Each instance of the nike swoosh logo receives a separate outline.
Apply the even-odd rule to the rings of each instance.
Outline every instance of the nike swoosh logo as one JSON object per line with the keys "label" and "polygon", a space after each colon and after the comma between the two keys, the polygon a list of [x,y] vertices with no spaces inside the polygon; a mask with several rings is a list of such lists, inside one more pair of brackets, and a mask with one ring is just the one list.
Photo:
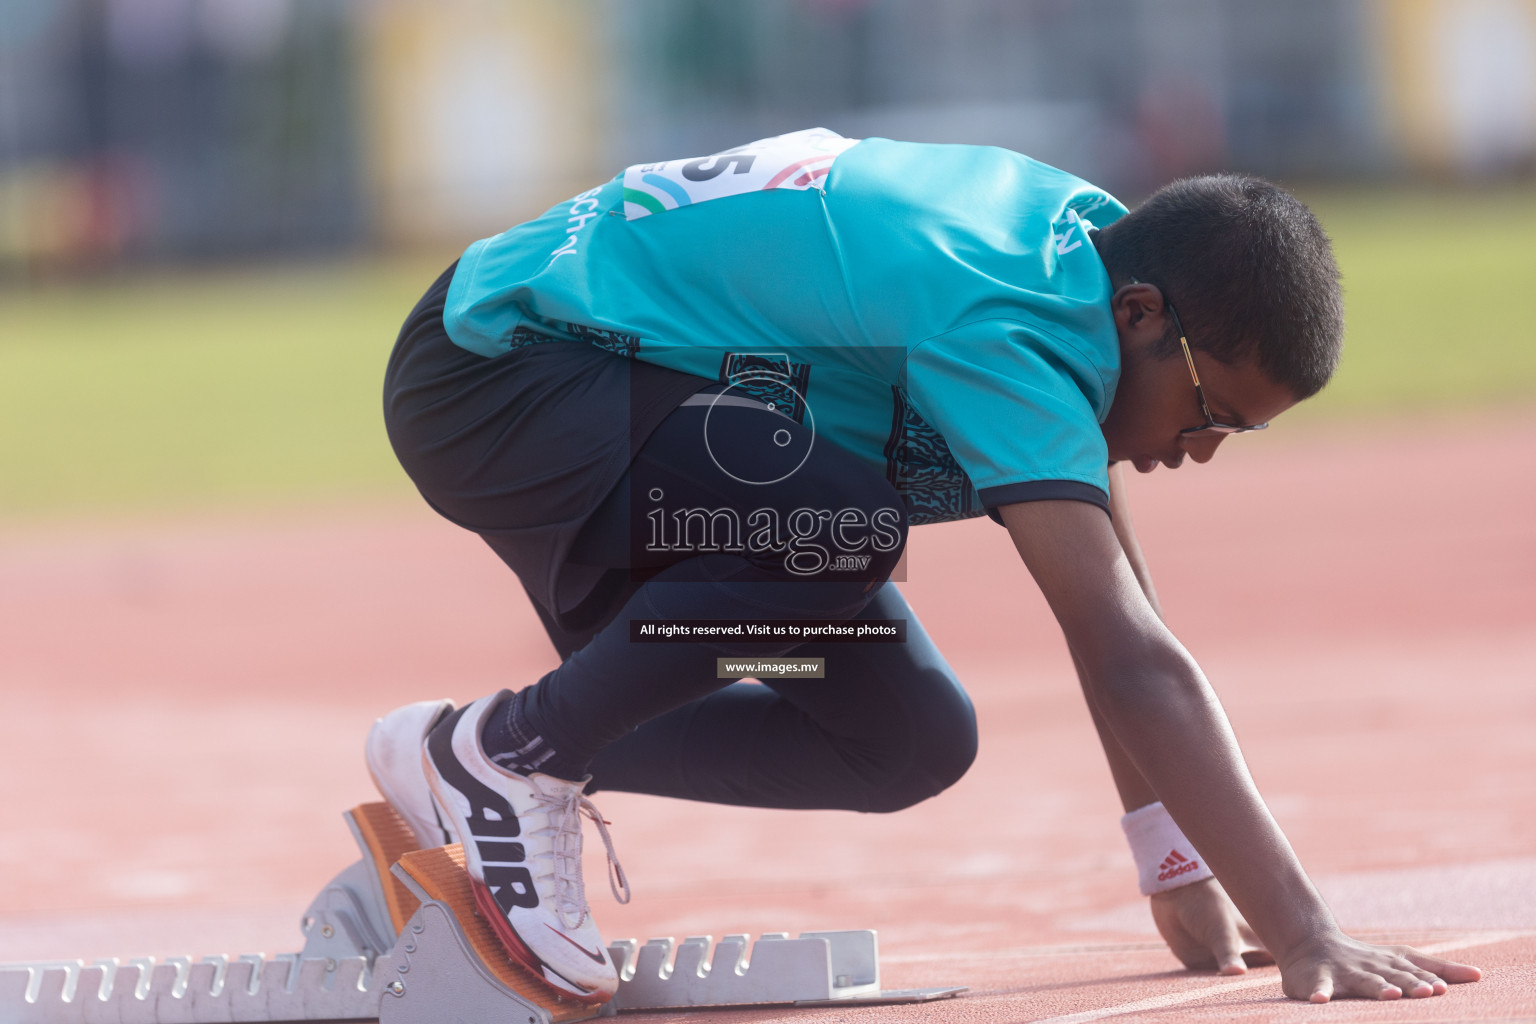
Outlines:
{"label": "nike swoosh logo", "polygon": [[596,963],[602,965],[606,963],[606,957],[601,953],[594,953],[577,943],[567,935],[551,926],[546,923],[546,927],[558,936],[572,945]]}

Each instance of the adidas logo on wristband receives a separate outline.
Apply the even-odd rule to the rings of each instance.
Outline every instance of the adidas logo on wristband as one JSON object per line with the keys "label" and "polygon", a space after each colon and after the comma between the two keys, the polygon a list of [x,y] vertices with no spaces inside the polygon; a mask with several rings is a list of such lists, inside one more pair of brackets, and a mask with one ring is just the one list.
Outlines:
{"label": "adidas logo on wristband", "polygon": [[1214,875],[1159,801],[1125,814],[1121,822],[1137,866],[1140,892],[1150,895],[1210,878]]}
{"label": "adidas logo on wristband", "polygon": [[1198,870],[1201,864],[1198,860],[1185,857],[1176,850],[1171,850],[1161,864],[1157,878],[1158,882],[1167,882],[1181,875]]}

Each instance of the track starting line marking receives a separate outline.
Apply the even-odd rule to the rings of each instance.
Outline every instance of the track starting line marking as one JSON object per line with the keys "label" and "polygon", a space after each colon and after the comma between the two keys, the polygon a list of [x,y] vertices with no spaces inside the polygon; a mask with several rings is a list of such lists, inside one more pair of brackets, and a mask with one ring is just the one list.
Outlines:
{"label": "track starting line marking", "polygon": [[[1121,1015],[1164,1008],[1197,1001],[1231,992],[1281,984],[1278,975],[1266,975],[1262,977],[1246,977],[1201,988],[1156,996],[1108,1007],[1041,1019],[1037,1024],[1081,1024]],[[1536,935],[1530,931],[1503,931],[1464,936],[1419,947],[1421,952],[1437,955],[1457,950],[1495,944]]]}

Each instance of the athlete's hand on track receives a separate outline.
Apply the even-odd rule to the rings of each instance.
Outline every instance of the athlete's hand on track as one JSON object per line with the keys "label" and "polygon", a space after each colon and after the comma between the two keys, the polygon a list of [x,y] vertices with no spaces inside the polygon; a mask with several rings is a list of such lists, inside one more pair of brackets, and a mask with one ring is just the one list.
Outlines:
{"label": "athlete's hand on track", "polygon": [[1222,974],[1243,974],[1249,966],[1271,965],[1276,961],[1261,944],[1217,881],[1208,879],[1155,894],[1150,897],[1152,914],[1158,930],[1176,957],[1187,967],[1194,969],[1215,969]]}
{"label": "athlete's hand on track", "polygon": [[[1441,995],[1451,983],[1473,982],[1482,978],[1479,968],[1433,957],[1406,946],[1376,946],[1336,933],[1318,937],[1292,953],[1281,967],[1282,989],[1290,998],[1320,1003],[1347,997],[1387,1000]],[[1222,974],[1242,974],[1249,967],[1276,963],[1275,958],[1265,950],[1215,879],[1210,879],[1152,895],[1151,906],[1155,923],[1174,954],[1189,968],[1217,969]]]}
{"label": "athlete's hand on track", "polygon": [[[1373,946],[1337,932],[1317,938],[1292,954],[1279,971],[1281,986],[1290,998],[1322,1003],[1336,998],[1395,999],[1442,995],[1448,985],[1482,979],[1481,970],[1420,952],[1409,946]],[[1168,946],[1186,967],[1209,970],[1213,967],[1225,975],[1240,975],[1250,968],[1275,963],[1214,877],[1152,896],[1152,917]]]}
{"label": "athlete's hand on track", "polygon": [[1443,995],[1450,983],[1474,982],[1482,978],[1479,968],[1433,957],[1407,946],[1379,946],[1355,940],[1338,931],[1312,940],[1290,955],[1281,968],[1283,990],[1288,997],[1322,1004],[1333,998],[1352,997],[1385,1000]]}

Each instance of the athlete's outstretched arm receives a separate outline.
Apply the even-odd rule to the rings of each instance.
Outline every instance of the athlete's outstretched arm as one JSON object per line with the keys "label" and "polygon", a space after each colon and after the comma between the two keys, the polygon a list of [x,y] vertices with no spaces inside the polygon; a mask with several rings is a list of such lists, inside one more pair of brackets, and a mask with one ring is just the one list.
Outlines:
{"label": "athlete's outstretched arm", "polygon": [[1086,678],[1089,700],[1126,756],[1204,858],[1281,968],[1284,992],[1294,998],[1322,1001],[1337,995],[1382,998],[1439,994],[1447,982],[1476,981],[1480,971],[1401,947],[1378,947],[1345,937],[1303,871],[1292,849],[1260,798],[1220,704],[1196,663],[1167,629],[1144,594],[1107,515],[1094,505],[1072,501],[1037,501],[1004,506],[999,510],[1019,553],[1049,603]]}
{"label": "athlete's outstretched arm", "polygon": [[[1097,709],[1083,664],[1074,651],[1072,656],[1095,726],[1099,733],[1111,773],[1126,812],[1157,801],[1156,795],[1124,750]],[[1125,489],[1122,464],[1117,463],[1109,466],[1109,489],[1111,524],[1120,546],[1142,592],[1154,614],[1161,620],[1163,616],[1149,570],[1134,531]]]}
{"label": "athlete's outstretched arm", "polygon": [[[1156,927],[1176,957],[1189,968],[1214,968],[1224,974],[1242,974],[1249,966],[1274,962],[1215,879],[1210,878],[1157,893],[1148,899]],[[1113,734],[1092,698],[1092,689],[1080,659],[1073,653],[1072,657],[1086,701],[1124,810],[1128,812],[1155,802],[1158,797]],[[1109,496],[1113,530],[1146,600],[1160,620],[1163,616],[1152,578],[1136,535],[1126,492],[1122,463],[1109,466]]]}

